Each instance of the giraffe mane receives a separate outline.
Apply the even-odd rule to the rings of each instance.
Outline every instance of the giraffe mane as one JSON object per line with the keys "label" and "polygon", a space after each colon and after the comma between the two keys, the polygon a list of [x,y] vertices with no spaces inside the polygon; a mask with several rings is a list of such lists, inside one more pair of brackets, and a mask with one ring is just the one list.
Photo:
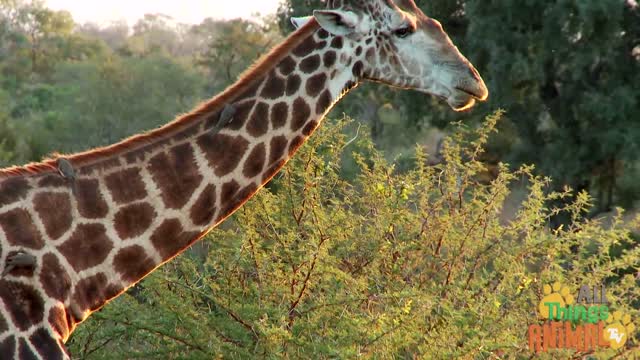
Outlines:
{"label": "giraffe mane", "polygon": [[11,177],[39,175],[38,174],[57,171],[57,158],[63,156],[75,166],[84,166],[93,164],[113,155],[127,152],[166,138],[184,129],[202,116],[220,110],[235,97],[247,90],[262,76],[278,63],[292,50],[311,34],[317,30],[319,26],[316,19],[312,19],[295,31],[284,41],[262,56],[244,72],[239,76],[237,81],[222,92],[197,106],[191,111],[176,118],[172,121],[156,129],[132,136],[117,143],[69,155],[56,154],[44,159],[40,162],[35,162],[20,166],[16,166],[0,169],[0,179]]}

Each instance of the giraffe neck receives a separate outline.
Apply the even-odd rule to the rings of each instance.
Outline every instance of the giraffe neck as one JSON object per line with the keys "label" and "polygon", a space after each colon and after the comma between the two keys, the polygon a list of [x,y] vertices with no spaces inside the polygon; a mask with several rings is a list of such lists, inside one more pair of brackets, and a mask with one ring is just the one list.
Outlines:
{"label": "giraffe neck", "polygon": [[[76,171],[73,187],[47,163],[11,171],[18,176],[0,176],[0,258],[2,265],[11,253],[24,250],[37,257],[37,267],[28,271],[14,270],[0,281],[0,345],[15,334],[14,345],[23,340],[35,351],[40,350],[26,334],[38,327],[44,328],[60,343],[66,341],[77,324],[160,265],[183,251],[231,214],[272,178],[312,133],[335,102],[358,82],[362,64],[342,38],[329,35],[312,20],[291,36],[237,83],[202,107],[162,129],[107,148],[69,157]],[[34,304],[28,313],[10,304],[16,296],[26,297]],[[229,108],[235,112],[227,124],[223,113]],[[2,318],[8,319],[3,327]]]}

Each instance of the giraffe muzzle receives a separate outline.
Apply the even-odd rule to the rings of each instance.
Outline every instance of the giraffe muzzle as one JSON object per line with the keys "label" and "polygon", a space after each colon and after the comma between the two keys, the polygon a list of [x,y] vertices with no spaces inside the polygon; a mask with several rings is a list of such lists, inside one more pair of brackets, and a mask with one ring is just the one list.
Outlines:
{"label": "giraffe muzzle", "polygon": [[489,92],[484,82],[475,69],[472,68],[470,72],[471,76],[463,78],[456,86],[454,86],[451,94],[447,99],[448,104],[456,111],[461,111],[466,110],[474,106],[477,101],[486,101],[489,95]]}

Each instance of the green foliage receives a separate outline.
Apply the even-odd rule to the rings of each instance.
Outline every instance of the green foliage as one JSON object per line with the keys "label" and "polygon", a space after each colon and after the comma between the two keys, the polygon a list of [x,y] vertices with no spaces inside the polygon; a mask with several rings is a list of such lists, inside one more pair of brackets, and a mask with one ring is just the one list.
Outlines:
{"label": "green foliage", "polygon": [[237,79],[239,75],[252,65],[252,63],[274,46],[282,39],[277,32],[278,29],[272,19],[265,19],[263,24],[241,19],[236,19],[228,21],[218,21],[207,19],[193,28],[191,32],[206,39],[206,44],[197,59],[197,64],[201,66],[207,70],[212,81],[209,86],[213,92],[219,92]]}
{"label": "green foliage", "polygon": [[[521,140],[512,157],[528,162],[536,162],[545,174],[551,175],[561,184],[569,184],[576,188],[604,191],[616,185],[619,162],[637,162],[637,139],[640,134],[634,120],[640,106],[640,94],[633,86],[640,81],[640,63],[633,57],[632,52],[640,37],[640,8],[623,1],[573,1],[531,2],[515,6],[511,0],[490,2],[467,1],[466,11],[469,24],[466,40],[468,50],[485,76],[493,95],[488,106],[500,106],[506,108],[520,135]],[[601,210],[607,210],[614,199],[604,197],[598,204]]]}
{"label": "green foliage", "polygon": [[[418,147],[415,169],[399,174],[365,136],[350,144],[341,131],[350,121],[328,121],[273,182],[202,243],[154,273],[130,294],[122,296],[81,326],[70,342],[71,352],[85,359],[152,358],[183,359],[238,358],[529,358],[527,326],[538,321],[536,313],[543,285],[559,280],[571,285],[607,283],[610,303],[638,318],[640,289],[632,271],[640,266],[640,246],[617,220],[609,229],[581,216],[591,202],[585,193],[561,210],[544,207],[550,199],[567,198],[569,193],[548,192],[549,180],[532,175],[530,166],[512,172],[503,164],[496,180],[485,186],[475,180],[483,166],[478,160],[501,112],[488,118],[484,126],[475,132],[461,127],[445,146],[446,163],[435,167],[425,166],[426,156]],[[510,192],[510,184],[525,177],[530,189],[513,222],[504,222],[500,211]],[[352,183],[340,178],[342,154],[354,157],[360,172]],[[568,227],[550,232],[547,226],[550,217],[557,211],[567,212],[572,220]],[[617,355],[631,357],[640,355],[631,342]],[[607,359],[615,352],[601,349],[595,355]],[[555,352],[541,358],[568,357],[570,353]]]}

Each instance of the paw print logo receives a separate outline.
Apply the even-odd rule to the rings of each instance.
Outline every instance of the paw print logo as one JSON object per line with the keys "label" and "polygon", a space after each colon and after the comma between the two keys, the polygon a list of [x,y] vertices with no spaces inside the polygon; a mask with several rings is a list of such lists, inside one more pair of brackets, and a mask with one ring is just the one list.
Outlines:
{"label": "paw print logo", "polygon": [[612,349],[617,350],[624,346],[624,345],[635,329],[634,325],[631,321],[631,316],[628,314],[624,314],[620,311],[616,311],[607,319],[608,325],[604,330],[604,338],[608,340]]}
{"label": "paw print logo", "polygon": [[[557,317],[558,307],[565,307],[574,303],[574,299],[568,288],[559,282],[557,282],[552,285],[544,285],[543,290],[544,296],[541,300],[538,307],[539,315],[545,319],[550,319],[550,306],[554,317]],[[557,306],[552,306],[551,303],[559,304]]]}

